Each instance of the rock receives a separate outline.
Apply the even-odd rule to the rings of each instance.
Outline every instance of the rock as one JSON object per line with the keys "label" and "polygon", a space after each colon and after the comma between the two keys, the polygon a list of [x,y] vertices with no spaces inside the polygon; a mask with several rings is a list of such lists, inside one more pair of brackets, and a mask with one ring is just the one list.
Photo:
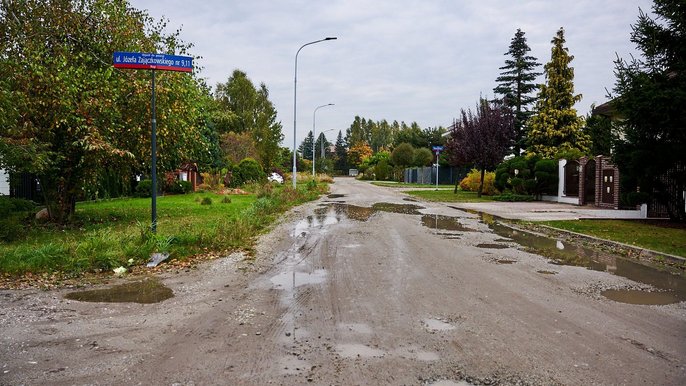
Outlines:
{"label": "rock", "polygon": [[44,208],[42,209],[36,213],[35,218],[36,220],[41,221],[48,221],[50,218],[49,212],[48,212],[47,208]]}

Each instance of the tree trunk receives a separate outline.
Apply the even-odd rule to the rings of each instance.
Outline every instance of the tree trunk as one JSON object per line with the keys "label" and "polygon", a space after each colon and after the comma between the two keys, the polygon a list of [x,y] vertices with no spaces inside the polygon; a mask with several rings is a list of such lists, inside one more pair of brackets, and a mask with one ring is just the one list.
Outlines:
{"label": "tree trunk", "polygon": [[39,179],[45,200],[45,204],[49,214],[50,220],[59,224],[66,224],[70,219],[75,211],[76,195],[77,188],[69,184],[69,180],[64,177],[44,176],[40,176]]}
{"label": "tree trunk", "polygon": [[484,184],[485,174],[485,168],[482,168],[481,171],[481,176],[480,183],[477,195],[477,197],[481,198],[483,189]]}

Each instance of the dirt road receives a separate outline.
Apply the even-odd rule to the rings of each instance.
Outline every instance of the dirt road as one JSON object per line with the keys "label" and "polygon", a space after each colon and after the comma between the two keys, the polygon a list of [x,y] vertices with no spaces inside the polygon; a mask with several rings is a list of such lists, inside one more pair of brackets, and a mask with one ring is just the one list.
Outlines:
{"label": "dirt road", "polygon": [[339,179],[332,186],[332,196],[294,210],[260,242],[255,264],[250,264],[237,255],[207,263],[197,270],[162,276],[162,283],[173,290],[174,297],[158,303],[91,303],[64,299],[68,290],[48,292],[26,290],[0,292],[0,385],[26,384],[263,385],[271,384],[398,385],[592,385],[686,385],[686,302],[660,306],[622,304],[600,296],[601,289],[645,287],[620,276],[579,267],[550,264],[546,258],[525,251],[512,240],[497,235],[477,216],[440,204],[411,202],[401,193],[349,179]]}

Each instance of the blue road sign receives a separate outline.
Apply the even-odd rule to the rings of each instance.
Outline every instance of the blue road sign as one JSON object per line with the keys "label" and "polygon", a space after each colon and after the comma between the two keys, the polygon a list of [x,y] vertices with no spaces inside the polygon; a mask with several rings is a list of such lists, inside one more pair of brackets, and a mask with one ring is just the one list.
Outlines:
{"label": "blue road sign", "polygon": [[444,147],[442,146],[432,146],[432,150],[435,152],[438,152],[443,151]]}
{"label": "blue road sign", "polygon": [[117,52],[113,53],[113,65],[115,68],[134,69],[159,70],[187,72],[192,72],[193,68],[193,57],[150,53]]}

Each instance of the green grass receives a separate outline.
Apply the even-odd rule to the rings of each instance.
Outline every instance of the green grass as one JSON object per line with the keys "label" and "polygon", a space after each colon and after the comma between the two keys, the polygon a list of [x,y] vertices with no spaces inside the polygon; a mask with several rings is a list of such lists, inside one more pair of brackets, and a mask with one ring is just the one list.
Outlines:
{"label": "green grass", "polygon": [[431,190],[411,191],[405,192],[411,195],[430,201],[439,202],[488,202],[493,201],[493,197],[482,195],[479,199],[476,192],[471,192],[458,190],[457,193],[453,193],[453,188],[448,190]]}
{"label": "green grass", "polygon": [[[297,192],[286,186],[279,186],[258,198],[256,194],[231,196],[231,202],[223,202],[222,196],[211,193],[198,193],[158,197],[157,204],[158,223],[156,235],[150,231],[151,213],[151,199],[128,198],[91,202],[78,203],[73,221],[66,227],[33,225],[22,239],[8,243],[0,243],[0,273],[16,275],[59,272],[74,276],[87,272],[105,271],[121,266],[144,264],[153,252],[168,252],[172,258],[184,260],[195,255],[239,249],[250,249],[256,237],[282,212],[295,205],[314,199],[328,188],[326,184],[320,184],[314,188],[308,189],[305,185],[299,186]],[[213,200],[211,205],[201,205],[209,199]]]}
{"label": "green grass", "polygon": [[552,227],[589,235],[600,238],[619,242],[664,253],[686,257],[686,228],[675,228],[662,226],[635,220],[572,220],[570,221],[549,221],[541,223]]}

